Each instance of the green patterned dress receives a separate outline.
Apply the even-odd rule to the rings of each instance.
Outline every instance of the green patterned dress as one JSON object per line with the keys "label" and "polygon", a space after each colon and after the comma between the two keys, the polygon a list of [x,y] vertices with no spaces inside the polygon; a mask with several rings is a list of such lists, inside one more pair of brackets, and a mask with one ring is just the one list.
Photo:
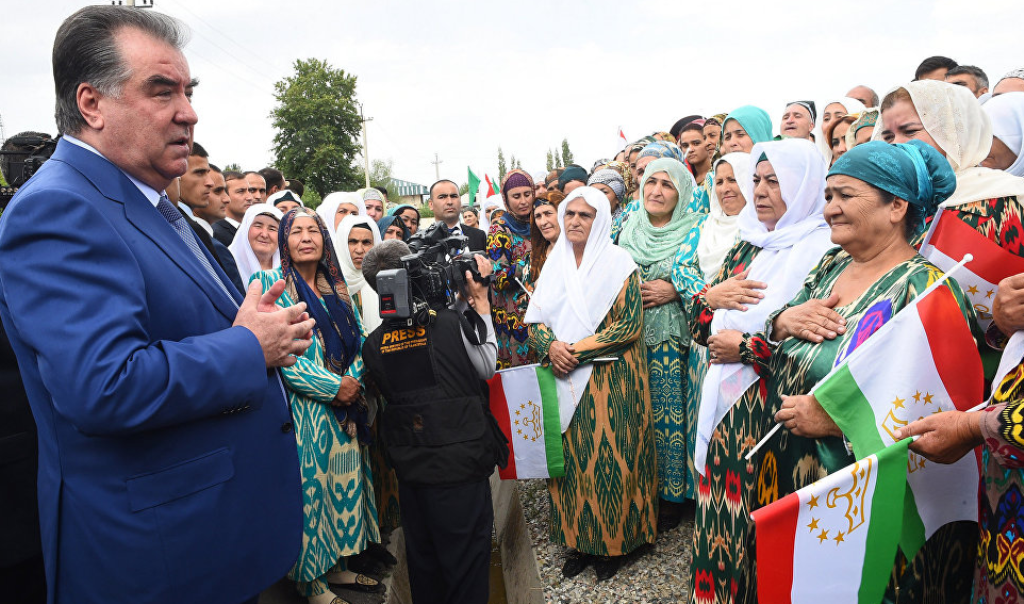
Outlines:
{"label": "green patterned dress", "polygon": [[[759,334],[744,334],[740,359],[755,368],[762,377],[737,402],[713,432],[707,458],[706,476],[697,476],[697,501],[693,549],[691,601],[700,604],[743,602],[756,602],[755,564],[750,541],[753,536],[749,519],[750,511],[777,499],[777,493],[770,490],[774,479],[757,471],[754,464],[743,459],[746,452],[755,445],[773,424],[772,415],[765,410],[765,371],[771,353],[767,343]],[[691,299],[690,329],[694,342],[706,347],[714,312],[707,303],[705,295],[709,288],[748,269],[761,248],[741,240],[729,251],[717,276],[702,287]]]}
{"label": "green patterned dress", "polygon": [[[767,405],[769,413],[775,413],[781,406],[781,395],[807,394],[852,348],[852,343],[862,342],[873,330],[858,329],[858,322],[867,314],[874,316],[895,315],[941,275],[940,271],[919,254],[897,265],[873,284],[853,302],[834,309],[847,320],[847,332],[836,338],[819,344],[795,338],[789,338],[780,343],[772,352]],[[911,563],[890,585],[886,602],[920,602],[927,601],[960,602],[969,598],[979,526],[972,522],[957,522],[945,526],[932,536]],[[814,439],[795,436],[783,428],[753,459],[763,474],[775,478],[769,486],[774,501],[856,461],[840,437]],[[800,293],[785,307],[769,316],[766,326],[782,311],[811,299],[823,299],[829,296],[837,279],[852,262],[850,256],[838,248],[826,252],[815,272],[810,275]],[[949,279],[948,284],[961,307],[965,319],[980,338],[969,301],[955,282]]]}
{"label": "green patterned dress", "polygon": [[[638,276],[634,273],[628,279],[614,304],[594,335],[574,343],[577,358],[582,362],[601,356],[619,356],[619,361],[596,364],[570,426],[563,436],[566,476],[548,480],[551,501],[550,536],[552,541],[592,555],[623,555],[655,540],[657,516],[657,482],[650,402],[647,385],[645,346],[642,339],[643,313]],[[544,362],[551,344],[556,338],[547,326],[533,323],[530,327],[530,344]]]}
{"label": "green patterned dress", "polygon": [[[303,539],[298,559],[288,576],[297,582],[298,592],[307,597],[327,592],[328,586],[320,577],[333,570],[345,570],[343,558],[363,552],[368,541],[380,542],[368,450],[346,434],[329,405],[340,388],[342,377],[325,369],[322,342],[315,336],[311,345],[292,367],[281,368],[289,399],[297,443],[303,493]],[[256,273],[252,278],[260,280],[265,291],[283,277],[281,269]],[[297,297],[293,284],[289,282],[276,305],[283,307],[293,306]],[[361,381],[364,368],[360,353],[345,374]]]}
{"label": "green patterned dress", "polygon": [[[695,483],[692,477],[692,455],[688,455],[687,436],[689,421],[695,409],[687,406],[690,389],[686,372],[691,340],[684,303],[680,300],[644,310],[644,340],[647,347],[647,359],[657,457],[658,483],[658,495],[660,499],[677,503],[694,497]],[[671,280],[677,254],[695,255],[701,227],[707,215],[700,215],[698,222],[688,233],[676,255],[650,265],[638,265],[642,281]]]}

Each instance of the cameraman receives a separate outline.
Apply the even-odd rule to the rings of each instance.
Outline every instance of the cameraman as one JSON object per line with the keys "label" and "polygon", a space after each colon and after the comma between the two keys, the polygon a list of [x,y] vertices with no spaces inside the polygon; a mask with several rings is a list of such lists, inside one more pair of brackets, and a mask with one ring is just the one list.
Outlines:
{"label": "cameraman", "polygon": [[[380,418],[380,436],[397,474],[411,590],[415,604],[445,603],[486,604],[489,594],[489,569],[493,516],[489,479],[496,464],[505,465],[508,455],[507,443],[489,410],[486,381],[494,375],[497,349],[488,296],[488,286],[475,281],[467,270],[463,299],[452,308],[432,309],[429,320],[411,326],[404,320],[387,320],[367,337],[362,349],[368,383],[377,388],[385,401]],[[403,268],[402,257],[411,253],[403,241],[389,240],[373,248],[364,259],[362,269],[366,281],[376,290],[379,271]],[[481,275],[486,278],[491,272],[490,263],[478,256],[476,262]]]}

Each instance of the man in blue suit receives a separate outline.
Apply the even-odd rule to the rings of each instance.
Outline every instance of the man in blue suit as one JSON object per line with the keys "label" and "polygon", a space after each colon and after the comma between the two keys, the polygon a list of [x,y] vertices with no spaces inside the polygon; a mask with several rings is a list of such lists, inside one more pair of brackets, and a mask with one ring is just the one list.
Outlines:
{"label": "man in blue suit", "polygon": [[300,548],[302,516],[298,461],[290,414],[276,367],[291,365],[310,343],[312,323],[301,306],[278,310],[272,301],[284,290],[282,281],[261,298],[258,281],[243,300],[164,195],[165,186],[185,171],[196,117],[190,103],[193,81],[183,54],[184,32],[179,22],[156,12],[109,6],[90,6],[69,17],[57,32],[53,53],[58,128],[64,136],[53,156],[10,203],[0,223],[0,316],[17,356],[38,430],[40,523],[50,603],[236,603],[250,601],[289,570]]}

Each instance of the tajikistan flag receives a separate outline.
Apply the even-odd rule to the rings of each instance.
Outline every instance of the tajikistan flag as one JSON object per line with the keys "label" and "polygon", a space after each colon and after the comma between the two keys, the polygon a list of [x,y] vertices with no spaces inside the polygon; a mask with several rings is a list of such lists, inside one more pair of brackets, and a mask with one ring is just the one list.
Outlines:
{"label": "tajikistan flag", "polygon": [[892,569],[903,519],[904,495],[906,491],[906,465],[909,440],[904,440],[753,512],[756,533],[758,598],[760,602],[775,604],[832,602],[874,604],[881,602]]}
{"label": "tajikistan flag", "polygon": [[979,324],[984,332],[992,322],[992,305],[1000,280],[1024,272],[1024,259],[1004,249],[959,219],[953,210],[943,210],[936,215],[920,249],[920,253],[943,271],[947,271],[967,253],[973,254],[973,260],[965,264],[964,269],[957,271],[955,278],[970,299],[977,313]]}
{"label": "tajikistan flag", "polygon": [[534,364],[498,371],[488,383],[490,392],[490,409],[509,442],[510,453],[507,467],[499,472],[501,479],[518,479],[559,477],[564,476],[564,461],[556,381],[551,369]]}
{"label": "tajikistan flag", "polygon": [[[814,388],[812,393],[849,440],[858,459],[876,453],[893,443],[895,430],[925,416],[955,409],[965,411],[983,401],[983,369],[975,341],[951,290],[937,281],[920,296],[886,322]],[[907,466],[907,511],[900,545],[908,559],[912,559],[922,544],[944,524],[959,520],[978,521],[979,460],[971,454],[950,465],[934,463],[910,451]]]}

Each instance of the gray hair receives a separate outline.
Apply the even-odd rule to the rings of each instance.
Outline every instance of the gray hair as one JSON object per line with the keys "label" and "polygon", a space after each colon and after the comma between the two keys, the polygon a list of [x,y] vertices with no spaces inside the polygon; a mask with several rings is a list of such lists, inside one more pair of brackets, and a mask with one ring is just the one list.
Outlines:
{"label": "gray hair", "polygon": [[972,76],[975,80],[979,89],[986,88],[989,86],[989,81],[987,75],[981,68],[970,65],[960,65],[947,71],[946,77],[964,74]]}
{"label": "gray hair", "polygon": [[369,250],[363,260],[362,267],[362,275],[371,288],[377,289],[376,277],[379,271],[397,269],[404,267],[401,258],[411,253],[409,246],[401,240],[386,240]]}
{"label": "gray hair", "polygon": [[86,123],[78,107],[77,92],[80,85],[87,82],[104,95],[118,97],[124,84],[132,74],[127,61],[121,54],[116,36],[123,29],[134,28],[170,45],[181,51],[189,39],[188,29],[177,19],[154,11],[118,6],[87,6],[64,20],[56,35],[52,55],[52,61],[56,99],[55,118],[60,134],[78,134]]}

